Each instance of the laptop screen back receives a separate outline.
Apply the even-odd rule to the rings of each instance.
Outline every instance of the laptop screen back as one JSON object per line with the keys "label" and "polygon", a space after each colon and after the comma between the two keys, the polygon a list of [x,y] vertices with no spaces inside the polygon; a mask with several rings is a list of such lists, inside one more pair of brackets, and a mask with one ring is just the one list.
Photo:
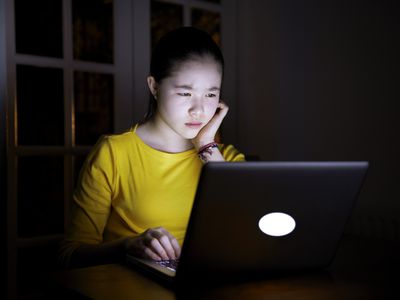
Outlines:
{"label": "laptop screen back", "polygon": [[[177,273],[177,277],[183,278],[204,273],[218,276],[248,273],[275,273],[327,267],[332,260],[361,187],[368,166],[368,162],[221,162],[213,162],[203,167]],[[289,221],[289,234],[277,236],[265,233],[259,226],[262,218],[275,213],[283,213],[283,222]],[[272,221],[267,227],[279,226]]]}

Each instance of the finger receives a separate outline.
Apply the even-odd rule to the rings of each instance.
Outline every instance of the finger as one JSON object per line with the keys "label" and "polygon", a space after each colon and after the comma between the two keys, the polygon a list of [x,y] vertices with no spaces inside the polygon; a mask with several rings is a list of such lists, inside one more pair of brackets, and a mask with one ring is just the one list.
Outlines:
{"label": "finger", "polygon": [[145,247],[144,250],[144,257],[146,258],[150,258],[150,259],[158,261],[162,260],[162,258],[154,252],[151,248],[147,247]]}
{"label": "finger", "polygon": [[220,103],[219,101],[218,108],[220,109],[218,113],[216,114],[219,116],[223,116],[224,118],[227,113],[229,109],[229,106],[225,103],[221,101]]}
{"label": "finger", "polygon": [[176,256],[175,251],[172,245],[170,238],[166,235],[163,235],[159,240],[161,244],[166,252],[170,260],[171,259],[176,259]]}
{"label": "finger", "polygon": [[149,258],[155,260],[161,260],[161,257],[154,252],[150,247],[150,246],[146,245],[146,237],[141,237],[137,238],[130,239],[128,240],[126,248],[127,248],[127,252],[133,255],[138,257]]}
{"label": "finger", "polygon": [[177,240],[173,235],[168,232],[166,232],[169,238],[169,242],[174,253],[175,259],[180,257],[181,249],[179,244]]}
{"label": "finger", "polygon": [[218,106],[222,108],[222,107],[226,105],[226,103],[224,101],[220,100],[218,104]]}
{"label": "finger", "polygon": [[161,244],[159,240],[158,239],[153,237],[150,241],[149,245],[150,245],[152,251],[154,252],[164,260],[169,260],[169,255],[168,257],[167,253],[164,248]]}
{"label": "finger", "polygon": [[217,131],[228,112],[228,108],[226,106],[222,106],[224,107],[220,109],[220,111],[215,113],[215,115],[214,115],[206,126],[208,128],[211,130]]}
{"label": "finger", "polygon": [[181,250],[179,244],[177,240],[171,233],[164,229],[164,228],[161,227],[157,229],[159,230],[169,238],[169,244],[172,249],[172,250],[174,253],[175,258],[171,258],[173,259],[178,258],[180,255]]}
{"label": "finger", "polygon": [[175,259],[175,254],[173,249],[169,238],[171,236],[168,231],[167,231],[161,227],[157,228],[156,227],[155,231],[152,231],[152,234],[153,238],[156,238],[165,252],[168,257],[168,259]]}
{"label": "finger", "polygon": [[156,228],[150,229],[146,231],[145,240],[145,244],[152,249],[153,253],[154,252],[163,259],[168,259],[168,256],[165,250],[161,244],[159,240],[161,239],[163,235],[160,231],[161,226],[160,228]]}
{"label": "finger", "polygon": [[181,250],[179,244],[177,240],[170,232],[165,229],[161,227],[157,228],[157,229],[162,235],[163,233],[163,238],[158,240],[161,240],[165,250],[166,250],[168,254],[171,259],[175,259],[180,256]]}
{"label": "finger", "polygon": [[173,238],[171,241],[172,246],[175,252],[177,258],[179,258],[181,253],[181,248],[176,238]]}
{"label": "finger", "polygon": [[224,101],[220,100],[219,104],[218,102],[218,107],[222,109],[226,108],[230,108],[229,107]]}

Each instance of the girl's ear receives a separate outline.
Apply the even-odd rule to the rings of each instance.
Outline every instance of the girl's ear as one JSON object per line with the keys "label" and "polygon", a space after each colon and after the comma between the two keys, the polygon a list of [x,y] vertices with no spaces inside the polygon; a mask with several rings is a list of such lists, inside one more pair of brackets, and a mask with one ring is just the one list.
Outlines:
{"label": "girl's ear", "polygon": [[150,91],[155,99],[157,99],[158,91],[158,86],[156,81],[154,77],[152,76],[148,76],[147,79],[148,86],[150,90]]}

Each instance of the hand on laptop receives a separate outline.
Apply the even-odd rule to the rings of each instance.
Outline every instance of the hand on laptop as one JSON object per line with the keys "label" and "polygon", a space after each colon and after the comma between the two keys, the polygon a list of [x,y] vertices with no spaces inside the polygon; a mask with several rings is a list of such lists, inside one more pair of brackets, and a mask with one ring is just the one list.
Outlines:
{"label": "hand on laptop", "polygon": [[149,258],[155,260],[167,260],[178,259],[180,255],[181,250],[178,242],[175,237],[171,235],[168,231],[161,227],[153,228],[147,230],[140,235],[136,237],[132,238],[126,240],[125,248],[127,252],[136,256],[145,258]]}

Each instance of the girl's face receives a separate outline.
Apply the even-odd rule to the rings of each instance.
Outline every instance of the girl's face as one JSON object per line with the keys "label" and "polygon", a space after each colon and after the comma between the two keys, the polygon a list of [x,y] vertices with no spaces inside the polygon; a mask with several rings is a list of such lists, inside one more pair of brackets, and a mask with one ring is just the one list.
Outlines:
{"label": "girl's face", "polygon": [[220,65],[211,58],[199,58],[189,60],[179,63],[170,76],[162,80],[158,86],[156,91],[158,106],[156,116],[163,124],[167,126],[184,139],[191,139],[196,137],[201,128],[207,124],[215,114],[220,98],[220,91],[222,76]]}

